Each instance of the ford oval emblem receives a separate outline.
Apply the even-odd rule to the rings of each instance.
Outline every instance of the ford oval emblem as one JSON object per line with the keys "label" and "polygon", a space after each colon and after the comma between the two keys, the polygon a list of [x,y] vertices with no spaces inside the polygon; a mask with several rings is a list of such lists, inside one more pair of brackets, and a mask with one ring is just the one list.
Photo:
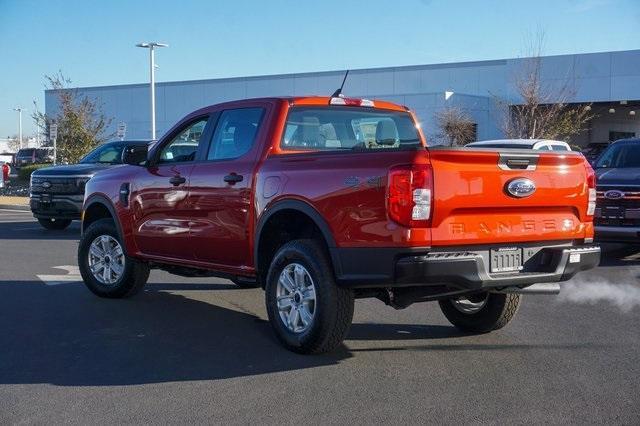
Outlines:
{"label": "ford oval emblem", "polygon": [[609,190],[604,193],[604,197],[608,199],[621,199],[625,197],[625,193],[621,191],[617,190]]}
{"label": "ford oval emblem", "polygon": [[520,198],[525,197],[532,195],[535,191],[536,187],[533,181],[529,179],[525,178],[519,178],[509,181],[506,185],[506,192],[512,196]]}
{"label": "ford oval emblem", "polygon": [[46,189],[47,189],[51,187],[51,183],[47,181],[46,181],[41,184],[41,186]]}

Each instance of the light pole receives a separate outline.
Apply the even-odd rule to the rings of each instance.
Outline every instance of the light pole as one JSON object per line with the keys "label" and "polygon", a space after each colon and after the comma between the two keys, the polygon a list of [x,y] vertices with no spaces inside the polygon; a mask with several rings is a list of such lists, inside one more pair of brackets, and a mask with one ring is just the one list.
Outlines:
{"label": "light pole", "polygon": [[22,141],[23,137],[22,130],[22,112],[27,110],[26,109],[19,107],[13,109],[18,112],[19,119],[18,124],[19,122],[18,128],[19,126],[19,148],[22,149]]}
{"label": "light pole", "polygon": [[147,48],[149,49],[150,57],[150,93],[151,115],[151,139],[154,140],[156,139],[156,132],[155,109],[155,66],[154,51],[156,47],[168,47],[168,44],[153,42],[145,42],[136,44],[136,47]]}

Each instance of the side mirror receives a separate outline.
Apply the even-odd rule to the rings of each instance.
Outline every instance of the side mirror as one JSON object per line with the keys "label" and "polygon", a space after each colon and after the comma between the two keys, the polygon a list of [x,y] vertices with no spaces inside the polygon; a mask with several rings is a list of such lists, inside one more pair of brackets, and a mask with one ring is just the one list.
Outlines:
{"label": "side mirror", "polygon": [[148,149],[147,145],[133,145],[132,146],[128,146],[123,150],[122,159],[122,163],[126,164],[139,166],[144,164],[143,163],[147,161]]}

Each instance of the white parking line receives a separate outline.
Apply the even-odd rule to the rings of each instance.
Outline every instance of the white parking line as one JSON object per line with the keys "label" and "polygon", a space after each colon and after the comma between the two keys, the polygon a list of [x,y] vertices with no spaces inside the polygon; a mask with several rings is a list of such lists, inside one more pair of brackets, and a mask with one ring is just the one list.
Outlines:
{"label": "white parking line", "polygon": [[12,209],[0,209],[0,213],[5,212],[16,212],[24,214],[31,214],[31,211],[22,210]]}
{"label": "white parking line", "polygon": [[53,267],[55,269],[59,269],[63,270],[67,272],[66,274],[58,275],[37,275],[37,277],[47,285],[52,286],[68,283],[82,282],[82,278],[80,274],[78,266],[74,265],[62,265]]}

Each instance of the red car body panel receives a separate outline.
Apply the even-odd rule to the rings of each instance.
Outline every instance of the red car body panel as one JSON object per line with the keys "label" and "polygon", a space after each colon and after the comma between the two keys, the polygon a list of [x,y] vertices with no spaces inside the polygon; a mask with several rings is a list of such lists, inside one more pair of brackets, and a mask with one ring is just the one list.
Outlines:
{"label": "red car body panel", "polygon": [[[424,149],[319,152],[283,150],[280,145],[289,108],[301,105],[329,105],[330,97],[300,97],[296,98],[269,98],[225,103],[199,110],[184,118],[156,144],[156,149],[185,123],[196,117],[214,114],[226,109],[260,106],[266,110],[254,147],[240,158],[227,161],[196,161],[192,163],[146,167],[124,166],[100,173],[87,184],[87,205],[96,194],[110,200],[117,214],[127,252],[131,256],[158,262],[203,268],[250,277],[256,273],[254,250],[256,228],[260,218],[282,200],[299,200],[314,209],[326,222],[338,248],[437,247],[548,241],[587,240],[593,238],[592,217],[586,214],[589,190],[586,179],[585,159],[579,153],[540,153],[536,170],[502,170],[498,167],[499,157],[496,152],[484,150],[428,148],[423,133],[418,130]],[[432,224],[428,227],[407,227],[394,222],[388,216],[388,174],[391,167],[412,164],[432,165],[433,173]],[[535,180],[537,191],[528,198],[514,198],[505,193],[505,185],[515,177]],[[130,206],[122,206],[118,192],[122,182],[131,182]],[[406,112],[406,107],[375,100],[375,108]],[[232,186],[222,179],[231,172],[244,176],[243,181]],[[174,187],[167,181],[175,175],[186,177],[185,184]]]}

